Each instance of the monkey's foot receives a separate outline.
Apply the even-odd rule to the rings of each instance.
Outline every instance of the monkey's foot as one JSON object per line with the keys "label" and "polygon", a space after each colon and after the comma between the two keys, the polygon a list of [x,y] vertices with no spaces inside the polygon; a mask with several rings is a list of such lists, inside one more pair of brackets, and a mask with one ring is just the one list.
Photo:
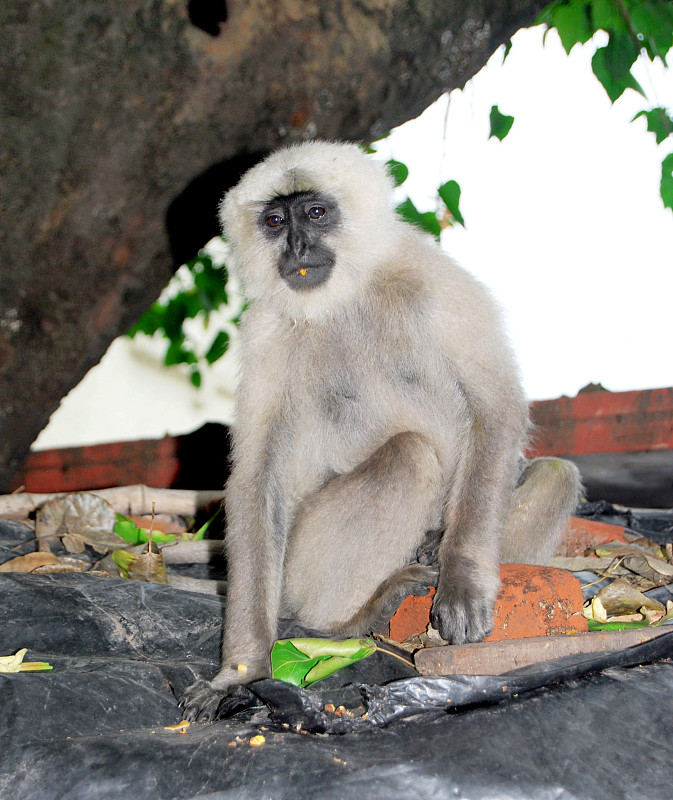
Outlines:
{"label": "monkey's foot", "polygon": [[[459,569],[455,568],[447,575],[440,572],[440,578],[431,612],[431,621],[433,626],[444,640],[453,644],[481,641],[492,632],[494,600],[498,585],[497,578],[492,580],[472,568]],[[463,566],[468,567],[466,558]]]}
{"label": "monkey's foot", "polygon": [[223,689],[214,688],[208,681],[198,680],[184,691],[179,700],[179,705],[182,710],[183,719],[192,722],[200,722],[205,723],[227,718],[255,704],[257,701],[253,694],[244,686],[239,685],[227,687]]}
{"label": "monkey's foot", "polygon": [[424,540],[417,550],[416,555],[417,560],[420,564],[425,565],[437,566],[439,562],[439,557],[438,553],[443,534],[443,530],[440,529],[428,531]]}

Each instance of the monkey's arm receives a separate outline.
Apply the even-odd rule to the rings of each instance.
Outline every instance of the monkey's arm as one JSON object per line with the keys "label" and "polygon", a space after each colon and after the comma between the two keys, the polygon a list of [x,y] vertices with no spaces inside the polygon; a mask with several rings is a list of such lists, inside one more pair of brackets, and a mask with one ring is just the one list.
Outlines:
{"label": "monkey's arm", "polygon": [[499,543],[511,498],[514,471],[516,467],[516,450],[500,431],[493,431],[490,435],[472,430],[469,450],[470,456],[456,475],[445,513],[445,531],[439,550],[439,579],[431,616],[433,625],[444,639],[455,644],[480,641],[491,632],[494,602],[499,586]]}
{"label": "monkey's arm", "polygon": [[439,394],[431,402],[440,415],[445,407],[450,414],[437,426],[440,448],[447,466],[443,521],[444,533],[439,550],[439,577],[432,618],[443,638],[455,643],[481,640],[491,631],[493,607],[499,584],[500,543],[510,506],[528,426],[527,404],[520,385],[515,361],[501,328],[499,316],[488,294],[466,274],[456,271],[450,295],[445,298],[446,315],[442,334],[438,337],[443,358],[438,364],[439,384],[454,385],[454,393],[463,399],[450,409]]}
{"label": "monkey's arm", "polygon": [[[221,669],[210,682],[199,681],[187,690],[181,700],[186,719],[206,721],[215,717],[221,701],[237,685],[249,683],[270,674],[270,652],[276,633],[289,514],[284,491],[278,477],[280,470],[278,462],[284,455],[284,444],[278,441],[275,431],[288,429],[282,424],[278,393],[271,388],[282,385],[274,370],[282,370],[282,360],[275,363],[273,345],[263,342],[263,355],[257,346],[245,354],[251,366],[245,371],[239,390],[237,409],[238,420],[234,430],[233,468],[225,490],[227,526],[225,545],[227,560],[227,596]],[[265,384],[260,386],[258,377],[266,371]]]}

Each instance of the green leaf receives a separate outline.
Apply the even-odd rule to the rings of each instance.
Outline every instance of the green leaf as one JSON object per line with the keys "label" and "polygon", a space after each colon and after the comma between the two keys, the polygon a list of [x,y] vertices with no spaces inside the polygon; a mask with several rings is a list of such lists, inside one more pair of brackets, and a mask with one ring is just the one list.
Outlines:
{"label": "green leaf", "polygon": [[664,206],[673,210],[673,153],[672,153],[665,157],[662,163],[662,174],[660,187],[661,195],[664,205]]}
{"label": "green leaf", "polygon": [[197,389],[201,387],[202,383],[202,377],[201,373],[199,369],[195,367],[193,367],[190,373],[190,381],[193,386]]}
{"label": "green leaf", "polygon": [[347,666],[372,654],[376,648],[374,642],[368,639],[352,639],[337,641],[325,639],[298,638],[294,639],[279,640],[274,643],[271,654],[272,670],[272,677],[299,686],[305,687]]}
{"label": "green leaf", "polygon": [[141,530],[132,520],[119,514],[116,515],[117,521],[113,529],[116,534],[129,544],[135,546],[142,543],[143,540],[140,538]]}
{"label": "green leaf", "polygon": [[556,28],[566,53],[569,53],[576,44],[584,44],[592,37],[593,31],[590,22],[589,7],[586,0],[576,0],[566,4],[556,6],[551,12],[549,26]]}
{"label": "green leaf", "polygon": [[587,622],[589,631],[614,630],[625,630],[649,627],[649,623],[646,619],[641,621],[631,622],[609,622],[603,623],[590,619]]}
{"label": "green leaf", "polygon": [[207,362],[211,365],[225,354],[228,348],[229,340],[229,334],[225,331],[219,331],[215,337],[210,347],[205,356]]}
{"label": "green leaf", "polygon": [[201,268],[193,273],[194,283],[199,299],[202,308],[206,310],[213,310],[227,302],[227,296],[225,287],[228,276],[226,270],[221,268],[215,268],[211,259],[209,258],[199,262]]}
{"label": "green leaf", "polygon": [[405,182],[409,174],[409,168],[403,163],[392,159],[386,162],[389,174],[391,175],[395,183],[397,188]]}
{"label": "green leaf", "polygon": [[196,531],[192,537],[194,541],[199,541],[204,539],[207,532],[213,522],[217,517],[223,510],[223,506],[220,505],[216,512]]}
{"label": "green leaf", "polygon": [[[149,542],[149,529],[139,528],[133,520],[120,514],[116,514],[117,520],[113,529],[117,535],[130,545],[135,546]],[[160,542],[173,541],[177,538],[175,535],[162,532],[164,531],[152,530],[152,540]]]}
{"label": "green leaf", "polygon": [[612,0],[592,0],[590,6],[591,20],[592,26],[594,31],[601,30],[611,33],[614,31],[619,31],[624,32],[628,31],[628,24],[618,5]]}
{"label": "green leaf", "polygon": [[136,324],[125,334],[132,338],[138,333],[142,333],[151,336],[163,327],[163,320],[167,307],[157,302],[152,305],[140,318]]}
{"label": "green leaf", "polygon": [[514,116],[503,115],[499,110],[497,105],[493,105],[490,114],[490,123],[491,129],[489,138],[496,136],[501,141],[507,136],[513,124],[514,120]]}
{"label": "green leaf", "polygon": [[632,75],[630,70],[638,55],[638,49],[630,35],[616,33],[611,36],[607,45],[597,50],[592,60],[592,66],[594,73],[605,89],[613,104],[620,97],[627,88],[633,89],[644,95],[644,91]]}
{"label": "green leaf", "polygon": [[666,55],[673,45],[673,7],[669,0],[642,0],[631,7],[631,19],[639,39],[652,60],[658,56],[666,65]]}
{"label": "green leaf", "polygon": [[461,192],[459,184],[455,180],[451,180],[439,187],[438,192],[441,199],[456,222],[465,227],[464,219],[459,209],[459,204]]}
{"label": "green leaf", "polygon": [[128,571],[133,564],[137,559],[136,555],[125,550],[114,550],[111,554],[113,560],[119,568],[121,575],[124,579],[129,579]]}
{"label": "green leaf", "polygon": [[669,117],[666,110],[660,107],[656,107],[648,111],[644,110],[639,112],[634,116],[632,121],[642,116],[646,117],[647,123],[648,131],[654,133],[658,145],[673,133],[673,118]]}
{"label": "green leaf", "polygon": [[404,202],[397,206],[396,212],[407,222],[434,236],[438,241],[441,233],[441,227],[434,212],[419,212],[409,197]]}
{"label": "green leaf", "polygon": [[198,360],[195,353],[191,350],[183,347],[184,337],[180,337],[178,341],[171,341],[168,347],[163,363],[167,366],[183,363],[188,364],[196,364]]}

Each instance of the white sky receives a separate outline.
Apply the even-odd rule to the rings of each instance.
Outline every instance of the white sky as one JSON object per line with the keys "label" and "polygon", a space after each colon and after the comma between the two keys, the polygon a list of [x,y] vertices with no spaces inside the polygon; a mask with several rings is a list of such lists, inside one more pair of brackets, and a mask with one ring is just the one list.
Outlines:
{"label": "white sky", "polygon": [[[503,66],[501,49],[463,91],[452,92],[447,117],[447,97],[442,98],[419,118],[400,127],[380,148],[381,157],[396,157],[412,169],[405,187],[420,210],[433,209],[436,188],[446,179],[456,179],[462,187],[461,208],[467,227],[444,232],[443,245],[458,261],[488,284],[506,309],[511,338],[519,355],[526,392],[532,400],[572,395],[589,382],[599,382],[614,391],[673,386],[672,330],[673,290],[673,212],[664,209],[659,196],[661,161],[673,142],[658,147],[644,120],[629,121],[647,102],[630,90],[613,107],[590,69],[595,45],[578,46],[566,57],[556,34],[550,33],[543,49],[541,28],[519,32]],[[231,421],[233,356],[204,375],[203,389],[194,391],[178,369],[159,369],[156,342],[116,339],[103,360],[64,401],[36,443],[36,449],[110,441],[157,437],[194,430],[207,420]],[[655,103],[673,109],[673,72],[652,65],[637,77]],[[488,140],[490,107],[516,118],[505,141]]]}
{"label": "white sky", "polygon": [[[643,118],[631,124],[635,112],[649,107],[639,94],[629,91],[613,106],[590,69],[595,45],[576,46],[568,57],[552,31],[542,47],[543,28],[520,31],[503,65],[501,49],[463,91],[442,98],[420,117],[396,130],[378,152],[406,162],[412,173],[404,187],[421,210],[433,209],[433,190],[445,180],[456,179],[462,187],[461,210],[467,224],[444,233],[443,246],[455,259],[489,285],[507,311],[511,337],[520,359],[526,392],[532,400],[573,394],[589,382],[598,382],[615,391],[673,385],[672,331],[673,291],[673,212],[664,208],[659,195],[661,162],[671,144],[657,145]],[[673,73],[654,64],[637,76],[653,101],[673,109]],[[493,104],[516,120],[504,142],[489,138],[489,111]]]}

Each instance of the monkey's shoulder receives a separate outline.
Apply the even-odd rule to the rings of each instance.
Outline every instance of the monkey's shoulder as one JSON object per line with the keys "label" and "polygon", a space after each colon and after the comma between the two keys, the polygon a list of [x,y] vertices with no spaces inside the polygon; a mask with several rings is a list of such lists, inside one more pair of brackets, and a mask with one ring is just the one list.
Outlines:
{"label": "monkey's shoulder", "polygon": [[411,320],[422,318],[425,325],[433,314],[438,314],[446,320],[448,315],[458,322],[464,320],[470,324],[478,317],[499,317],[499,308],[489,289],[470,273],[426,237],[417,236],[412,232],[401,239],[395,257],[382,264],[372,277],[369,289],[369,295],[377,313],[383,313],[394,317],[403,316]]}

